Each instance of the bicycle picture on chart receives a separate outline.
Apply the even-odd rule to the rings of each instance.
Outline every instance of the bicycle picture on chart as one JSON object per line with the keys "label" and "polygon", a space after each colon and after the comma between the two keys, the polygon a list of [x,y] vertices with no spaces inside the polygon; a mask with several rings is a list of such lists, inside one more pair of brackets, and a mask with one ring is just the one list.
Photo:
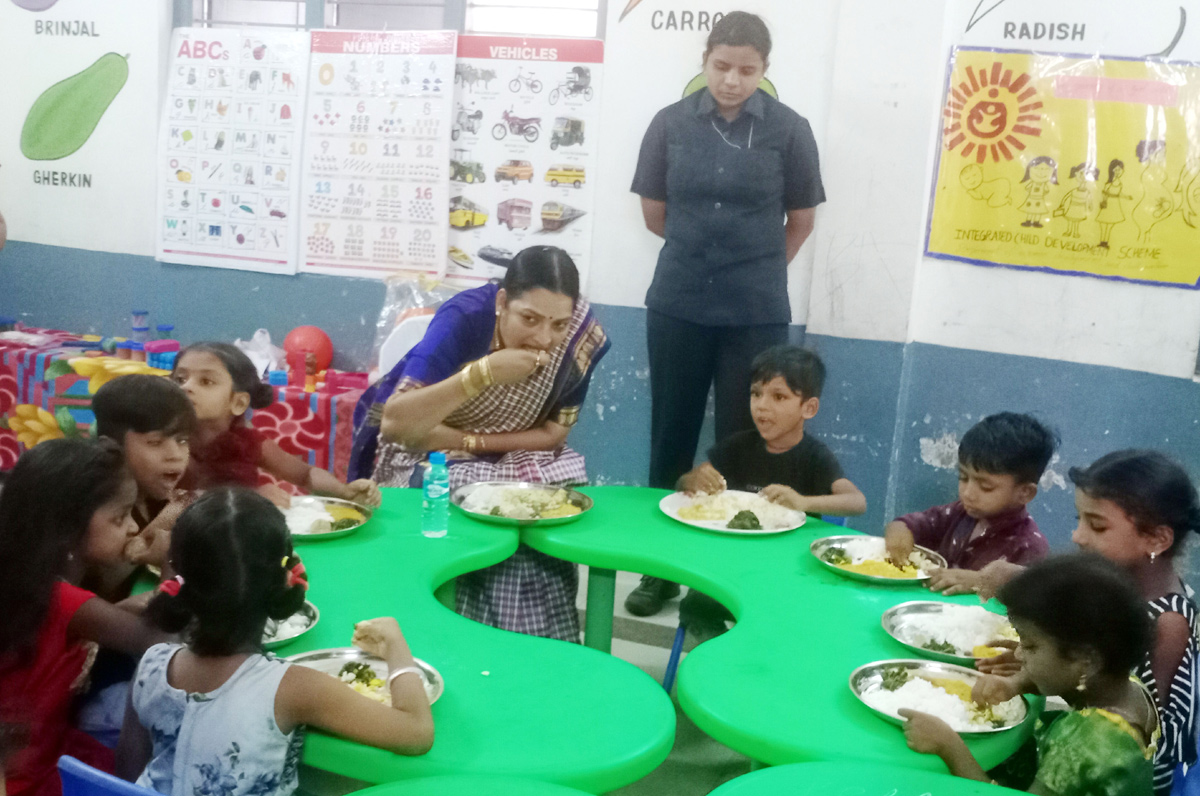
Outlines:
{"label": "bicycle picture on chart", "polygon": [[531,73],[526,75],[519,66],[517,76],[510,81],[509,87],[512,92],[519,92],[524,84],[529,91],[535,94],[540,93],[543,86],[542,82]]}

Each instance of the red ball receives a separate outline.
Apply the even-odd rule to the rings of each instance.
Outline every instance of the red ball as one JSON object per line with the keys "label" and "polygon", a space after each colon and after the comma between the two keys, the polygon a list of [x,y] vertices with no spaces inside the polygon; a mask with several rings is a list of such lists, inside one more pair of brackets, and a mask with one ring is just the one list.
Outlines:
{"label": "red ball", "polygon": [[290,354],[298,351],[315,353],[318,372],[327,369],[332,361],[333,353],[333,345],[328,335],[318,327],[309,325],[297,327],[287,334],[282,347]]}

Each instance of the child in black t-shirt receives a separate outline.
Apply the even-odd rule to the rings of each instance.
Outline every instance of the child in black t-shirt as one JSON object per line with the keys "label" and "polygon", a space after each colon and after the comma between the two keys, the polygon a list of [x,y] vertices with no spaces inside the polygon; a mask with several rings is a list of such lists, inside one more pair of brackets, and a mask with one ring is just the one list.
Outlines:
{"label": "child in black t-shirt", "polygon": [[[709,451],[709,460],[682,476],[676,486],[679,491],[717,493],[727,489],[761,492],[769,500],[806,513],[855,516],[866,512],[866,497],[844,474],[834,454],[820,441],[805,434],[805,423],[817,414],[825,378],[825,365],[815,353],[794,345],[773,346],[756,357],[752,364],[750,405],[756,429],[736,433],[722,440]],[[721,617],[731,618],[721,605],[693,590],[680,606],[681,622],[690,629],[709,631],[708,636],[725,628]],[[659,612],[664,600],[678,593],[678,585],[648,577],[626,600],[626,610],[635,615],[644,616]]]}
{"label": "child in black t-shirt", "polygon": [[717,493],[727,488],[761,493],[771,501],[806,513],[856,516],[866,512],[866,499],[859,489],[844,475],[834,454],[820,441],[805,434],[805,423],[817,414],[825,376],[825,365],[815,353],[793,345],[776,346],[757,356],[752,365],[750,404],[756,430],[736,433],[719,442],[709,452],[709,460],[681,477],[676,487],[679,491]]}

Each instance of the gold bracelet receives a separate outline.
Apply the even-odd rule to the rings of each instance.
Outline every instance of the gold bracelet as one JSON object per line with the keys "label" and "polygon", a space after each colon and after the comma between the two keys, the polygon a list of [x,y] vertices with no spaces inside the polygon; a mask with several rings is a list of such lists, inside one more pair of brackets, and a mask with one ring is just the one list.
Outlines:
{"label": "gold bracelet", "polygon": [[485,450],[486,435],[481,434],[475,436],[476,450],[480,453],[484,452]]}
{"label": "gold bracelet", "polygon": [[463,389],[466,394],[468,399],[473,399],[479,394],[480,390],[475,387],[472,377],[472,370],[475,364],[473,363],[460,372],[460,378]]}
{"label": "gold bracelet", "polygon": [[482,379],[484,387],[490,386],[494,385],[495,381],[490,366],[490,361],[489,356],[486,356],[479,360],[478,363],[482,372]]}
{"label": "gold bracelet", "polygon": [[462,447],[465,452],[472,453],[475,451],[477,443],[477,436],[469,434],[463,434]]}

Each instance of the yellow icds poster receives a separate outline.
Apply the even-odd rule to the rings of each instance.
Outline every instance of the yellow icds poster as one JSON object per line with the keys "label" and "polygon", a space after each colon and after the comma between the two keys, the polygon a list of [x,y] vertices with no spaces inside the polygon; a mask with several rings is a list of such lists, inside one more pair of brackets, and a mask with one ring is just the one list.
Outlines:
{"label": "yellow icds poster", "polygon": [[941,137],[926,252],[933,257],[1192,287],[1200,284],[1200,66],[1163,62],[958,48],[951,56],[947,89],[942,111]]}

